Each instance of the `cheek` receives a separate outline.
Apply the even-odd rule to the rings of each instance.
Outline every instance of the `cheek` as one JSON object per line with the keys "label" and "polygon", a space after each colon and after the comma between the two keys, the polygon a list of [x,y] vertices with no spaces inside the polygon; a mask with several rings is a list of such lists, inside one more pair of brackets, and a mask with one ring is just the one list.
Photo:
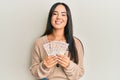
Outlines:
{"label": "cheek", "polygon": [[64,19],[64,20],[67,25],[67,18]]}
{"label": "cheek", "polygon": [[55,18],[53,16],[51,19],[51,23],[52,25],[55,21]]}

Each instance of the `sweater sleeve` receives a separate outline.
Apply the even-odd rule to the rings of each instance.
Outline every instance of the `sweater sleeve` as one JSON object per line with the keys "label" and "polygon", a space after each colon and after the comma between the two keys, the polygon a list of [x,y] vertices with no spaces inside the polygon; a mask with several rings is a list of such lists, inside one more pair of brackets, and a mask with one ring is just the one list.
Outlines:
{"label": "sweater sleeve", "polygon": [[42,45],[36,40],[35,44],[32,55],[32,65],[30,67],[30,71],[34,77],[38,78],[36,79],[41,79],[47,77],[49,74],[51,70],[52,69],[46,69],[43,65],[41,55],[42,52],[40,50],[40,46],[38,45]]}
{"label": "sweater sleeve", "polygon": [[69,64],[68,68],[64,69],[65,73],[67,76],[69,80],[77,80],[82,77],[84,73],[83,60],[83,47],[81,42],[77,39],[75,39],[75,43],[78,53],[79,63],[77,64],[72,61],[70,61],[70,66]]}

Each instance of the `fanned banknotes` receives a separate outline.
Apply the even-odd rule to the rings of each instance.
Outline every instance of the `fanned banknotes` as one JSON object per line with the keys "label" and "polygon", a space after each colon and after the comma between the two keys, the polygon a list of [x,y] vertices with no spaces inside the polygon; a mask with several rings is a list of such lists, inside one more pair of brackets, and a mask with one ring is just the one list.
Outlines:
{"label": "fanned banknotes", "polygon": [[44,48],[48,55],[54,55],[59,54],[63,54],[67,51],[69,44],[61,41],[52,41],[50,42],[49,42],[43,45]]}

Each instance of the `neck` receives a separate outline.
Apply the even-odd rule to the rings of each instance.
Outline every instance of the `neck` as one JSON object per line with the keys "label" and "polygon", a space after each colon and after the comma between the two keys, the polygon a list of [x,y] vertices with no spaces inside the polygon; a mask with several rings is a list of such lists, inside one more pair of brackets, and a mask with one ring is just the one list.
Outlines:
{"label": "neck", "polygon": [[52,35],[55,41],[56,40],[64,40],[65,38],[64,34],[64,30],[54,30],[52,34]]}

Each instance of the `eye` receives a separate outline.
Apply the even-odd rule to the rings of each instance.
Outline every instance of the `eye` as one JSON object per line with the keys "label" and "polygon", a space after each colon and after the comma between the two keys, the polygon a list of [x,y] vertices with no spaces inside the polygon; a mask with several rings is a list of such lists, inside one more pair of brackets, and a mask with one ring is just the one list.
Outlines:
{"label": "eye", "polygon": [[62,16],[66,16],[66,14],[62,14]]}
{"label": "eye", "polygon": [[61,14],[62,16],[66,16],[67,15],[66,12],[62,12]]}
{"label": "eye", "polygon": [[56,13],[54,11],[52,15],[59,15]]}

